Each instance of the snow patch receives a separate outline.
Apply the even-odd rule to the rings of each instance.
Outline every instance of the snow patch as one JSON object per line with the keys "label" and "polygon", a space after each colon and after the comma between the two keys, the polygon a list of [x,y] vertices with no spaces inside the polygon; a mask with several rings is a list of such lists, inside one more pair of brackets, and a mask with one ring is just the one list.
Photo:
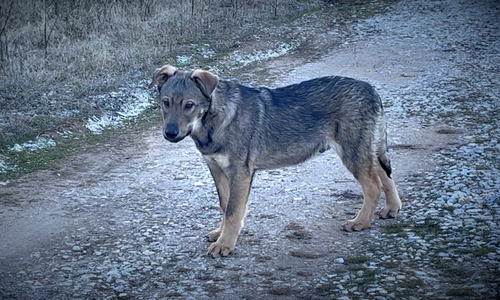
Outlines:
{"label": "snow patch", "polygon": [[42,137],[40,137],[35,140],[31,140],[24,143],[20,145],[21,144],[16,144],[12,147],[8,151],[15,152],[38,152],[47,148],[50,148],[56,146],[56,142],[54,140]]}
{"label": "snow patch", "polygon": [[230,56],[232,60],[236,61],[244,66],[254,62],[263,61],[273,58],[279,57],[285,55],[294,50],[301,44],[301,41],[297,40],[290,43],[284,43],[278,46],[274,49],[254,51],[250,54],[240,55],[237,50]]}
{"label": "snow patch", "polygon": [[[137,118],[140,114],[142,112],[153,104],[147,92],[147,91],[137,89],[132,94],[127,96],[127,101],[122,105],[121,110],[115,112],[111,111],[103,113],[100,117],[95,117],[90,118],[85,126],[88,129],[94,134],[100,134],[105,128],[110,127],[116,127],[121,125],[125,120],[129,120]],[[119,97],[115,94],[110,96],[114,98]]]}

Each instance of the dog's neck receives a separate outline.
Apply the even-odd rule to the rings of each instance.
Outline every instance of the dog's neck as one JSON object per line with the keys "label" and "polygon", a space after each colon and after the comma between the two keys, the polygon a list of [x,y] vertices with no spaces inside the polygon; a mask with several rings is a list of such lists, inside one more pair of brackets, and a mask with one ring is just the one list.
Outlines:
{"label": "dog's neck", "polygon": [[202,154],[207,155],[214,154],[220,150],[220,145],[213,140],[214,131],[218,128],[217,123],[223,121],[223,116],[218,112],[214,110],[214,105],[211,105],[210,108],[201,119],[201,125],[196,127],[198,128],[190,134],[198,149]]}
{"label": "dog's neck", "polygon": [[218,128],[222,129],[229,125],[233,121],[236,110],[237,103],[230,98],[228,99],[222,99],[226,96],[223,90],[227,89],[227,82],[221,81],[218,86],[215,90],[212,95],[211,104],[209,112],[210,116],[208,119],[212,120],[211,122],[214,128]]}
{"label": "dog's neck", "polygon": [[207,134],[203,136],[191,134],[191,137],[195,143],[199,151],[204,155],[209,155],[217,152],[218,148],[215,143],[214,144],[210,134],[210,133],[207,132]]}
{"label": "dog's neck", "polygon": [[205,114],[201,121],[201,126],[198,127],[197,130],[192,132],[191,136],[200,152],[205,155],[213,154],[219,152],[223,147],[223,137],[221,137],[221,133],[225,127],[226,127],[233,121],[236,110],[237,103],[234,102],[229,99],[223,99],[226,101],[221,101],[223,96],[221,89],[226,89],[226,83],[223,80],[212,94],[210,108]]}

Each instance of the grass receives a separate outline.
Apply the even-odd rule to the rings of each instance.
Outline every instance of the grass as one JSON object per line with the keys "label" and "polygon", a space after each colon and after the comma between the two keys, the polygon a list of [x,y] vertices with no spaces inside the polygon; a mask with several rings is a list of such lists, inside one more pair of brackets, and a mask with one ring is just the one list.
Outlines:
{"label": "grass", "polygon": [[383,264],[386,268],[391,269],[395,269],[399,267],[400,267],[401,264],[398,262],[387,261]]}
{"label": "grass", "polygon": [[[177,0],[105,1],[5,0],[0,6],[0,136],[0,155],[6,156],[21,168],[16,172],[0,173],[0,180],[12,179],[36,169],[53,165],[56,161],[80,150],[98,143],[104,136],[93,137],[86,135],[77,141],[58,140],[58,149],[50,149],[48,153],[20,154],[8,153],[7,149],[15,144],[31,140],[46,131],[82,123],[93,116],[99,116],[105,111],[113,110],[121,103],[101,100],[98,96],[110,93],[149,78],[156,67],[165,63],[171,63],[178,67],[191,69],[197,67],[218,71],[218,75],[236,77],[245,80],[250,72],[247,67],[240,71],[229,71],[219,67],[219,60],[228,59],[230,53],[243,48],[261,50],[256,45],[265,40],[274,42],[282,38],[284,29],[294,32],[293,21],[304,16],[304,24],[309,24],[307,18],[320,19],[324,17],[322,31],[337,23],[347,30],[346,24],[383,12],[387,6],[398,2],[394,0],[385,0],[375,3],[369,0],[338,1],[318,0],[301,1],[297,0],[270,1],[198,0],[185,1]],[[319,50],[305,42],[296,49],[301,55],[317,56]],[[332,47],[325,45],[325,51]]]}
{"label": "grass", "polygon": [[18,166],[14,171],[0,172],[0,181],[12,180],[38,169],[51,167],[58,161],[79,151],[91,149],[100,143],[105,141],[109,137],[110,131],[105,131],[100,135],[94,135],[92,134],[82,135],[80,139],[67,139],[58,141],[57,146],[41,152],[29,152],[9,153],[6,155],[11,163]]}
{"label": "grass", "polygon": [[459,284],[460,283],[464,283],[467,278],[471,275],[469,270],[464,269],[460,269],[454,268],[450,266],[446,266],[441,272],[442,276],[449,278],[450,282]]}
{"label": "grass", "polygon": [[368,258],[364,256],[351,256],[347,258],[347,262],[351,264],[360,264],[364,263],[368,261]]}
{"label": "grass", "polygon": [[446,293],[447,296],[451,296],[460,297],[470,296],[471,294],[470,290],[465,288],[452,288],[454,289],[449,289]]}
{"label": "grass", "polygon": [[319,285],[315,288],[316,293],[323,295],[325,294],[332,293],[332,291],[335,287],[332,283],[328,282],[327,283],[323,283]]}
{"label": "grass", "polygon": [[275,286],[271,288],[268,290],[269,294],[280,296],[288,296],[292,295],[297,291],[295,291],[289,287],[285,286]]}
{"label": "grass", "polygon": [[489,254],[490,253],[496,253],[496,247],[484,246],[480,247],[470,248],[458,248],[453,251],[457,254],[469,254],[473,256],[485,256]]}
{"label": "grass", "polygon": [[361,266],[349,266],[348,269],[351,272],[356,274],[357,276],[357,272],[362,271],[363,271],[363,275],[360,277],[362,278],[364,282],[370,282],[375,280],[376,271],[373,269],[368,268]]}
{"label": "grass", "polygon": [[[51,167],[60,160],[82,151],[89,151],[99,145],[108,142],[112,137],[122,133],[123,129],[109,128],[102,131],[101,134],[92,134],[87,130],[75,134],[74,137],[66,139],[58,139],[56,147],[49,148],[40,152],[5,152],[4,156],[6,156],[10,162],[18,166],[14,171],[0,172],[0,181],[12,180],[38,169]],[[145,129],[160,124],[160,115],[153,106],[141,113],[136,121],[130,121],[125,124],[128,130]]]}
{"label": "grass", "polygon": [[410,227],[410,224],[408,223],[394,223],[387,226],[386,227],[386,233],[391,234],[400,234],[405,232],[404,229]]}
{"label": "grass", "polygon": [[439,221],[435,220],[430,217],[425,218],[423,224],[416,224],[414,228],[415,228],[414,232],[419,235],[423,236],[427,234],[437,234],[442,232],[442,228],[439,225]]}
{"label": "grass", "polygon": [[[90,96],[113,91],[125,82],[142,80],[149,77],[155,68],[167,61],[180,67],[190,66],[208,67],[216,57],[226,54],[239,46],[238,40],[259,32],[263,26],[288,22],[311,10],[317,9],[319,1],[283,0],[275,10],[269,1],[230,1],[202,0],[182,1],[178,0],[110,1],[100,0],[94,1],[6,0],[0,8],[0,75],[0,140],[3,144],[18,140],[28,133],[45,129],[54,124],[38,124],[35,117],[49,117],[55,111],[77,117],[93,115],[100,110],[88,103]],[[194,57],[187,62],[180,60],[181,56]]]}

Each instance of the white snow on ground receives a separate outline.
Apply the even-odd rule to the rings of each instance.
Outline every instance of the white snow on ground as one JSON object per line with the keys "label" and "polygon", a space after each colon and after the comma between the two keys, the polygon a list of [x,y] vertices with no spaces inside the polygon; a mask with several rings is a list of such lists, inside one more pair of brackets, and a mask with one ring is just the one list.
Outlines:
{"label": "white snow on ground", "polygon": [[[127,102],[124,103],[119,111],[109,111],[104,113],[99,117],[95,116],[89,119],[85,127],[95,134],[100,134],[102,130],[108,127],[115,127],[121,125],[126,120],[136,119],[140,114],[142,112],[153,104],[153,102],[146,90],[136,89],[131,95],[127,95]],[[113,99],[119,96],[114,94]]]}
{"label": "white snow on ground", "polygon": [[[100,117],[94,116],[90,118],[84,126],[93,134],[100,134],[104,129],[112,127],[117,127],[122,125],[124,121],[136,119],[143,111],[152,105],[154,101],[147,91],[142,88],[135,88],[134,90],[126,89],[106,95],[94,96],[97,98],[104,98],[103,101],[109,103],[109,108],[105,109]],[[39,137],[34,140],[30,140],[22,144],[16,144],[8,150],[13,153],[28,152],[40,152],[52,147],[56,146],[56,142],[52,139],[43,137]],[[0,156],[0,172],[16,171],[17,166],[8,161],[8,157]],[[63,137],[68,138],[72,135],[72,131],[66,131],[61,133]]]}
{"label": "white snow on ground", "polygon": [[254,62],[264,61],[273,58],[279,57],[287,54],[294,50],[301,44],[301,40],[297,40],[290,43],[284,43],[279,45],[274,49],[254,51],[250,54],[246,54],[242,55],[237,51],[236,51],[230,56],[232,60],[236,61],[243,66],[247,65]]}

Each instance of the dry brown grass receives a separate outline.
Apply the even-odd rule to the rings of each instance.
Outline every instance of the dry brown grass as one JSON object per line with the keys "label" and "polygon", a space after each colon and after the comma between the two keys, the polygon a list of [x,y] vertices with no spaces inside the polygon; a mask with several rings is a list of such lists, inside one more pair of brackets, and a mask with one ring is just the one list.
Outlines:
{"label": "dry brown grass", "polygon": [[8,144],[69,119],[87,117],[96,112],[88,96],[113,90],[127,82],[149,78],[149,73],[158,65],[190,50],[185,45],[207,43],[215,53],[227,52],[237,40],[249,35],[262,28],[270,22],[285,22],[298,16],[319,3],[315,1],[283,0],[187,0],[96,0],[92,1],[78,0],[73,1],[57,0],[0,0],[0,144]]}

